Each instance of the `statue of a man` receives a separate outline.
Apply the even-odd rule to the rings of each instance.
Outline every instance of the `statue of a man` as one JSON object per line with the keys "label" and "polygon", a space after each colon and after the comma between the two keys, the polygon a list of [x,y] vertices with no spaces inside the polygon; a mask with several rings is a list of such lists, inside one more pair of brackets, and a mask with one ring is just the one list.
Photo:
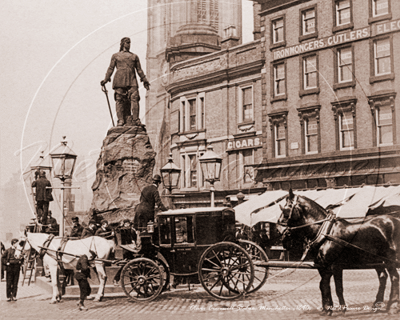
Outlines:
{"label": "statue of a man", "polygon": [[113,81],[114,97],[116,101],[116,111],[118,120],[117,125],[122,127],[126,121],[125,102],[127,99],[130,103],[132,119],[134,124],[138,125],[140,124],[139,115],[139,102],[140,98],[138,90],[138,83],[136,77],[136,72],[137,72],[146,89],[149,90],[150,85],[140,65],[139,57],[135,54],[129,51],[130,49],[130,38],[125,37],[121,40],[120,47],[120,51],[112,55],[111,62],[104,79],[100,82],[103,87],[110,79],[115,67],[117,70]]}

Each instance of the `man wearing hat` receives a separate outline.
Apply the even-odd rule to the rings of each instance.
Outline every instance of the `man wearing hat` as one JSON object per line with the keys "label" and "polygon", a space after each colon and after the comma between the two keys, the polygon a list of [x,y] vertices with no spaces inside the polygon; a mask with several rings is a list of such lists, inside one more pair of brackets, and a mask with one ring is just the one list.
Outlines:
{"label": "man wearing hat", "polygon": [[89,222],[88,227],[84,228],[82,234],[81,239],[83,239],[89,237],[95,236],[96,230],[96,221],[93,219],[92,218]]}
{"label": "man wearing hat", "polygon": [[161,178],[158,174],[153,177],[153,184],[145,187],[141,193],[140,202],[136,208],[135,217],[135,228],[146,228],[147,224],[150,220],[154,221],[155,204],[157,204],[158,208],[163,211],[167,211],[167,209],[162,202],[158,191],[158,187],[161,182]]}
{"label": "man wearing hat", "polygon": [[71,231],[70,236],[72,238],[81,238],[83,230],[83,226],[79,223],[79,219],[78,217],[74,217],[71,219],[73,223],[73,227]]}
{"label": "man wearing hat", "polygon": [[[110,65],[106,73],[104,80],[101,81],[101,86],[103,86],[110,81],[113,72],[116,67],[117,70],[113,82],[113,88],[115,91],[114,97],[116,101],[116,110],[118,121],[117,125],[122,127],[125,123],[125,114],[132,114],[132,120],[136,125],[140,125],[139,114],[139,102],[140,98],[138,90],[138,85],[136,77],[136,72],[137,72],[146,89],[149,90],[150,84],[146,78],[137,55],[129,51],[131,43],[130,38],[124,37],[120,43],[120,51],[112,55]],[[130,112],[125,112],[125,102],[127,99],[130,103]]]}
{"label": "man wearing hat", "polygon": [[32,188],[35,188],[35,192],[36,204],[37,214],[39,222],[43,224],[47,224],[47,218],[49,206],[49,201],[53,201],[51,185],[50,181],[46,177],[45,171],[39,171],[39,179],[35,180],[32,184]]}
{"label": "man wearing hat", "polygon": [[95,235],[98,236],[108,239],[112,239],[114,236],[114,231],[109,227],[108,222],[107,220],[102,220],[101,223],[101,227],[96,231]]}
{"label": "man wearing hat", "polygon": [[16,301],[16,298],[21,264],[23,259],[21,254],[21,257],[16,257],[15,253],[16,249],[16,244],[18,241],[18,239],[12,239],[11,243],[11,247],[3,252],[2,258],[5,263],[6,267],[6,289],[7,301]]}

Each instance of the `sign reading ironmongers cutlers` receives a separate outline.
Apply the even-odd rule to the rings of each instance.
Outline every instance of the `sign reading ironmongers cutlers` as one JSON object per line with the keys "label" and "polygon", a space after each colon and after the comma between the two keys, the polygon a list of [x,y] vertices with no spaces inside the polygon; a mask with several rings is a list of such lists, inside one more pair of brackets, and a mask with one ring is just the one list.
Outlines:
{"label": "sign reading ironmongers cutlers", "polygon": [[367,27],[356,30],[350,31],[315,40],[308,41],[297,45],[282,49],[277,50],[273,52],[273,59],[276,60],[285,58],[313,51],[331,47],[353,41],[364,39],[370,37],[370,28],[368,27]]}
{"label": "sign reading ironmongers cutlers", "polygon": [[248,137],[244,138],[238,138],[232,141],[228,141],[227,147],[227,151],[230,151],[239,149],[254,148],[261,147],[261,141],[260,137]]}

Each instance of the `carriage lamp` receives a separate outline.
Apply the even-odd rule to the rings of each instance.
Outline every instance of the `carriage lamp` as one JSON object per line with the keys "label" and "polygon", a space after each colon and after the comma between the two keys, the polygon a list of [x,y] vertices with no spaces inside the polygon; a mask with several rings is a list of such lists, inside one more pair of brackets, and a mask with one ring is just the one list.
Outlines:
{"label": "carriage lamp", "polygon": [[[170,153],[169,156],[167,164],[163,167],[160,170],[163,184],[166,189],[169,190],[169,196],[173,195],[172,194],[172,189],[178,188],[179,181],[181,172],[181,170],[173,161],[172,157],[172,153]],[[172,207],[172,199],[170,199],[169,202],[169,206]]]}
{"label": "carriage lamp", "polygon": [[215,207],[214,194],[214,182],[220,180],[222,158],[213,151],[213,146],[209,145],[205,154],[199,158],[201,168],[204,179],[210,183],[211,201],[211,207]]}
{"label": "carriage lamp", "polygon": [[61,189],[62,191],[62,202],[61,200],[62,208],[62,216],[60,224],[60,236],[64,236],[64,221],[65,217],[64,212],[64,192],[67,187],[64,186],[65,180],[73,178],[72,176],[77,156],[67,145],[66,137],[64,136],[62,141],[60,145],[52,152],[50,154],[52,160],[54,177],[61,179],[62,185]]}

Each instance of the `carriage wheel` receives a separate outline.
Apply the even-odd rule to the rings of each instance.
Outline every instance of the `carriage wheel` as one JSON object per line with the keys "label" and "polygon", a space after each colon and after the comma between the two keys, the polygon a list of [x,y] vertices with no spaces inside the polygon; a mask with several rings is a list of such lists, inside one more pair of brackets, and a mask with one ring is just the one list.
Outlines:
{"label": "carriage wheel", "polygon": [[122,271],[122,281],[121,281],[123,289],[129,299],[136,301],[151,301],[157,297],[161,292],[163,288],[163,278],[161,269],[157,263],[147,258],[138,258],[131,261],[125,265]]}
{"label": "carriage wheel", "polygon": [[248,293],[252,293],[260,289],[264,285],[267,280],[268,276],[268,268],[257,266],[257,262],[268,262],[268,257],[265,252],[260,246],[253,242],[246,240],[239,240],[239,244],[248,252],[254,264],[254,280],[252,285],[248,292]]}
{"label": "carriage wheel", "polygon": [[199,262],[199,279],[204,289],[211,295],[220,299],[229,300],[237,298],[248,292],[253,282],[254,276],[254,266],[250,255],[241,247],[235,243],[227,242],[222,242],[211,246],[202,255]]}

